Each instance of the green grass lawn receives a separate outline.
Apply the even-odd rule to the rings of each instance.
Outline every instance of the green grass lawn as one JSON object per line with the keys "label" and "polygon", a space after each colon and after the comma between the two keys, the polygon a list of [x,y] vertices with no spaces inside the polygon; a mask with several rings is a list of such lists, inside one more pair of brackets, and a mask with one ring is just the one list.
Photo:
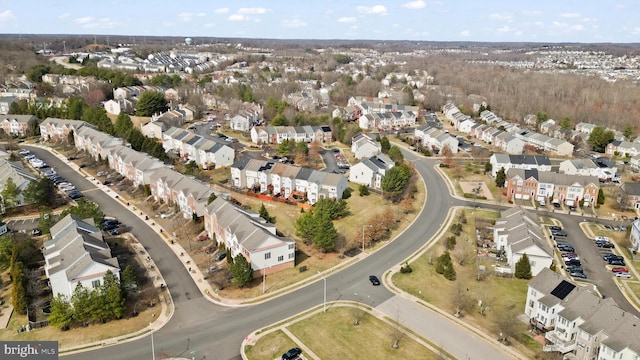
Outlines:
{"label": "green grass lawn", "polygon": [[358,326],[354,325],[353,307],[333,307],[326,313],[320,313],[312,317],[300,321],[287,328],[317,355],[322,359],[365,359],[369,360],[386,359],[437,359],[439,356],[406,335],[401,339],[399,349],[393,349],[392,345],[394,341],[393,327],[365,312]]}
{"label": "green grass lawn", "polygon": [[252,360],[267,359],[273,359],[280,358],[280,356],[288,350],[296,346],[296,345],[282,330],[277,330],[260,338],[255,345],[250,345],[246,346],[245,351],[247,358]]}
{"label": "green grass lawn", "polygon": [[[455,281],[449,281],[435,271],[435,261],[445,250],[442,240],[427,252],[415,260],[411,265],[413,272],[408,274],[397,273],[393,277],[394,284],[408,293],[434,305],[451,314],[455,314],[455,307],[452,301],[457,288],[461,287],[471,303],[470,308],[462,313],[462,320],[490,333],[495,333],[495,318],[509,311],[522,312],[525,304],[528,280],[483,275],[478,282],[477,262],[472,261],[460,266],[456,260],[461,245],[468,239],[474,239],[474,225],[475,216],[487,218],[494,218],[498,216],[496,212],[476,211],[472,215],[469,209],[464,211],[468,222],[463,227],[463,233],[457,237],[456,248],[450,251],[457,277]],[[527,354],[531,353],[540,347],[522,339],[529,338],[526,334],[527,327],[523,326],[521,330],[522,336],[516,337],[520,343],[513,344],[517,349]],[[491,309],[484,315],[480,314],[478,303],[479,299]],[[487,271],[491,271],[491,265],[494,261],[487,259],[481,262],[486,265]],[[451,236],[451,232],[446,232],[444,238]],[[459,211],[453,216],[458,217]]]}

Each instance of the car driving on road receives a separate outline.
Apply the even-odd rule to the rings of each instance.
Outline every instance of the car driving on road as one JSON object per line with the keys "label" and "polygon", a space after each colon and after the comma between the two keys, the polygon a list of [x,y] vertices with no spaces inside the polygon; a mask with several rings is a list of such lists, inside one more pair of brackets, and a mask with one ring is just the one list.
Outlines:
{"label": "car driving on road", "polygon": [[372,284],[372,285],[376,286],[380,285],[380,282],[377,276],[373,275],[371,275],[370,274],[369,279]]}

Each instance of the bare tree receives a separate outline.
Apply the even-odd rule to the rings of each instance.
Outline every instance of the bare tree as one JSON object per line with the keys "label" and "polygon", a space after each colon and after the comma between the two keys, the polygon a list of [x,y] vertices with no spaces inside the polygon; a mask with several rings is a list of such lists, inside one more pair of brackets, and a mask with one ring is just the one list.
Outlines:
{"label": "bare tree", "polygon": [[451,297],[451,302],[455,309],[454,317],[460,317],[464,311],[470,309],[473,304],[473,300],[469,293],[469,289],[459,282],[458,282],[452,292]]}
{"label": "bare tree", "polygon": [[392,348],[397,350],[400,346],[400,342],[406,335],[406,334],[400,321],[399,314],[399,309],[398,311],[397,309],[395,318],[391,326],[392,327],[391,332],[393,342],[392,343]]}
{"label": "bare tree", "polygon": [[459,265],[463,266],[472,262],[474,255],[473,249],[471,245],[471,240],[467,240],[461,241],[457,244],[453,252],[454,257]]}
{"label": "bare tree", "polygon": [[352,309],[352,313],[354,320],[353,325],[357,327],[364,316],[364,311],[361,307],[362,305],[360,301],[357,301]]}
{"label": "bare tree", "polygon": [[518,313],[512,309],[505,309],[495,313],[494,321],[494,325],[499,336],[498,340],[504,343],[508,343],[508,339],[517,335],[518,320],[517,317]]}

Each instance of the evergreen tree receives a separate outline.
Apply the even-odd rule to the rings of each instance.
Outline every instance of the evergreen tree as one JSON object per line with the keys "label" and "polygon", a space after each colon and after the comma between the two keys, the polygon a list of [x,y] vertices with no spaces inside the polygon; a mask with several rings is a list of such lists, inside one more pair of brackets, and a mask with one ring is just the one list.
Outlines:
{"label": "evergreen tree", "polygon": [[605,202],[605,195],[602,188],[599,188],[598,192],[598,196],[597,203],[599,205],[603,205]]}
{"label": "evergreen tree", "polygon": [[241,287],[250,282],[253,278],[251,266],[247,261],[242,254],[238,254],[233,260],[233,262],[230,267],[230,272],[232,276],[234,281]]}
{"label": "evergreen tree", "polygon": [[405,164],[401,164],[403,165],[396,166],[387,171],[381,182],[381,187],[387,197],[394,199],[401,195],[405,188],[411,176],[411,169]]}
{"label": "evergreen tree", "polygon": [[73,293],[71,298],[71,302],[74,310],[73,313],[73,320],[80,322],[83,326],[87,326],[87,321],[91,318],[92,305],[93,301],[92,294],[78,282],[76,288]]}
{"label": "evergreen tree", "polygon": [[610,130],[606,130],[600,126],[596,126],[590,134],[587,142],[591,146],[594,151],[602,153],[605,152],[606,146],[610,143],[615,139],[615,134]]}
{"label": "evergreen tree", "polygon": [[121,275],[122,280],[121,282],[122,286],[125,290],[137,288],[138,284],[138,281],[135,270],[132,265],[127,265]]}
{"label": "evergreen tree", "polygon": [[485,164],[485,173],[490,173],[492,170],[492,165],[490,161],[488,160]]}
{"label": "evergreen tree", "polygon": [[530,279],[532,278],[531,267],[528,257],[525,253],[516,264],[515,269],[515,277],[519,279]]}
{"label": "evergreen tree", "polygon": [[129,132],[134,126],[130,116],[123,112],[120,112],[116,119],[114,127],[115,134],[116,136],[126,138]]}
{"label": "evergreen tree", "polygon": [[50,314],[48,318],[49,324],[59,329],[67,328],[73,320],[73,309],[71,305],[62,294],[57,294],[59,295],[51,300],[50,310]]}
{"label": "evergreen tree", "polygon": [[22,262],[16,261],[12,263],[10,274],[11,272],[12,286],[12,294],[13,306],[15,310],[18,314],[22,315],[26,314],[29,301],[25,286],[26,279],[24,266]]}
{"label": "evergreen tree", "polygon": [[270,215],[263,202],[259,211],[259,216],[269,223],[275,223],[275,218]]}
{"label": "evergreen tree", "polygon": [[317,230],[312,240],[315,247],[324,250],[332,250],[335,246],[335,241],[338,235],[333,223],[328,214],[321,214],[317,219],[316,228]]}
{"label": "evergreen tree", "polygon": [[16,202],[17,202],[17,198],[20,192],[17,186],[13,180],[11,176],[6,179],[5,185],[1,193],[2,195],[2,200],[6,208],[13,207]]}
{"label": "evergreen tree", "polygon": [[496,177],[495,181],[496,187],[502,188],[503,187],[504,187],[506,180],[506,173],[504,167],[503,167],[496,173]]}
{"label": "evergreen tree", "polygon": [[153,114],[166,112],[168,109],[167,102],[164,97],[163,93],[155,91],[146,91],[140,95],[139,99],[136,105],[136,116],[152,116]]}
{"label": "evergreen tree", "polygon": [[389,139],[385,136],[380,139],[381,149],[384,154],[387,154],[391,147]]}
{"label": "evergreen tree", "polygon": [[397,165],[401,164],[403,162],[404,158],[402,153],[398,147],[394,145],[390,147],[387,154],[395,163]]}
{"label": "evergreen tree", "polygon": [[209,196],[208,198],[207,205],[209,205],[211,203],[217,198],[216,194],[212,192]]}
{"label": "evergreen tree", "polygon": [[72,206],[64,210],[60,215],[61,219],[70,214],[76,215],[82,219],[86,219],[91,218],[94,220],[94,224],[100,224],[104,217],[104,214],[100,207],[97,203],[83,199],[79,199],[77,202],[77,205]]}
{"label": "evergreen tree", "polygon": [[125,301],[118,278],[109,270],[104,276],[103,280],[104,282],[100,289],[101,295],[103,298],[104,308],[103,319],[118,319],[123,316],[125,308]]}

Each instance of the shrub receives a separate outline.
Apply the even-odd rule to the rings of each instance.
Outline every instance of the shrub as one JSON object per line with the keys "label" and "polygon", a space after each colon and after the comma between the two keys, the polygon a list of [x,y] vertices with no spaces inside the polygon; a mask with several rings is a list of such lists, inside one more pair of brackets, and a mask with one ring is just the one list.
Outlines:
{"label": "shrub", "polygon": [[362,196],[366,196],[370,194],[368,186],[364,185],[360,185],[359,188],[359,195]]}
{"label": "shrub", "polygon": [[412,269],[408,263],[406,263],[401,266],[400,271],[402,273],[411,273],[412,271]]}
{"label": "shrub", "polygon": [[456,242],[456,236],[451,236],[445,240],[445,247],[449,250],[451,250],[455,248],[457,240]]}

